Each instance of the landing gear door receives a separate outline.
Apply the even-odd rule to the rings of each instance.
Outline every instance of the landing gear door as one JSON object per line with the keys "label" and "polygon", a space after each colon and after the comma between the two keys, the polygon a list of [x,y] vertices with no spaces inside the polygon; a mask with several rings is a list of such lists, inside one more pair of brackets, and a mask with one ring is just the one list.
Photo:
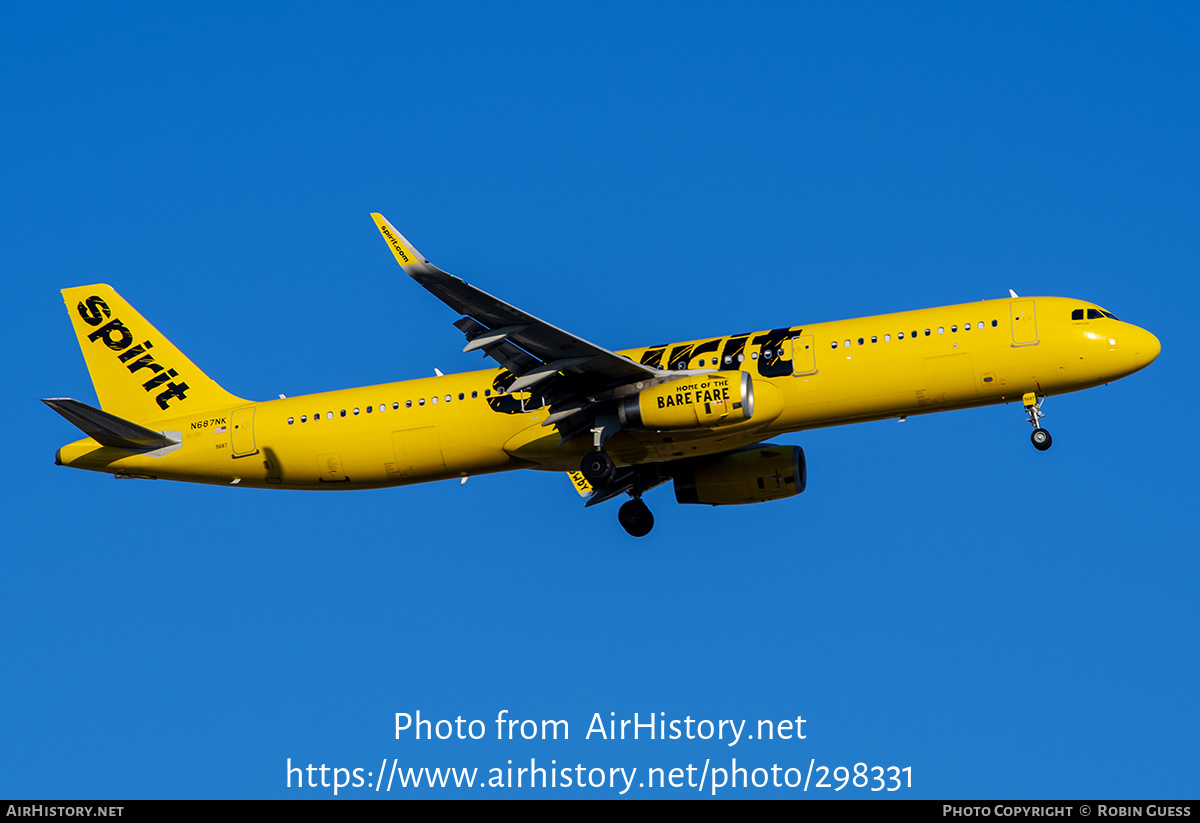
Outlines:
{"label": "landing gear door", "polygon": [[1014,347],[1034,345],[1038,344],[1035,309],[1035,299],[1015,299],[1010,301],[1012,343]]}
{"label": "landing gear door", "polygon": [[804,335],[793,338],[793,374],[797,376],[809,375],[817,372],[815,361],[815,343],[813,335]]}

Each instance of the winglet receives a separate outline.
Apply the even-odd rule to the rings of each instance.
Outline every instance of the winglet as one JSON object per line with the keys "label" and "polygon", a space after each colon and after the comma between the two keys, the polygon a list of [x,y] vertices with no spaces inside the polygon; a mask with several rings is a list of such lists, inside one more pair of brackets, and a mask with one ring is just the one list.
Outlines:
{"label": "winglet", "polygon": [[391,249],[397,261],[407,272],[409,266],[417,265],[428,262],[380,213],[372,213],[371,215],[378,228]]}
{"label": "winglet", "polygon": [[578,494],[582,497],[588,498],[593,494],[594,490],[592,486],[582,473],[577,471],[570,471],[568,474]]}

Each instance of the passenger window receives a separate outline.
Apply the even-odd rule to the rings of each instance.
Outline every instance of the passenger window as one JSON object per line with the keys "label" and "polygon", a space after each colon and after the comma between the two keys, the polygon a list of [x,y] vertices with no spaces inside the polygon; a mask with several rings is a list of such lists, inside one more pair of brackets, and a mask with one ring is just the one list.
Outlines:
{"label": "passenger window", "polygon": [[302,415],[301,417],[301,421],[302,423],[307,422],[307,415]]}
{"label": "passenger window", "polygon": [[944,334],[944,327],[938,327],[938,334],[940,335]]}
{"label": "passenger window", "polygon": [[463,393],[459,393],[458,398],[460,400],[464,400],[465,398],[465,394]]}
{"label": "passenger window", "polygon": [[848,349],[851,345],[851,340],[847,339],[844,344]]}
{"label": "passenger window", "polygon": [[871,338],[871,342],[873,343],[877,343],[879,341],[878,340],[877,336],[872,336]]}
{"label": "passenger window", "polygon": [[958,328],[956,324],[951,326],[951,333],[956,333]]}
{"label": "passenger window", "polygon": [[472,399],[476,399],[478,396],[478,394],[477,390],[471,392]]}
{"label": "passenger window", "polygon": [[831,347],[832,349],[836,349],[838,347],[838,343],[836,340],[831,342]]}
{"label": "passenger window", "polygon": [[366,413],[372,413],[374,407],[372,406],[367,406],[366,409]]}
{"label": "passenger window", "polygon": [[885,342],[890,342],[891,338],[890,334],[885,334],[884,339]]}
{"label": "passenger window", "polygon": [[925,336],[930,336],[931,332],[932,331],[928,328],[927,327],[924,331]]}
{"label": "passenger window", "polygon": [[412,400],[406,400],[405,403],[405,407],[407,408],[411,408],[412,406]]}
{"label": "passenger window", "polygon": [[911,333],[911,338],[915,339],[918,335],[918,332],[914,329]]}
{"label": "passenger window", "polygon": [[399,408],[399,402],[397,401],[393,403],[393,410],[398,410]]}
{"label": "passenger window", "polygon": [[345,417],[347,413],[346,409],[342,409],[341,411],[340,409],[340,415],[341,417]]}
{"label": "passenger window", "polygon": [[431,404],[437,404],[438,402],[438,397],[434,395],[431,399]]}
{"label": "passenger window", "polygon": [[[333,413],[334,412],[330,411],[326,413],[326,418],[331,420],[332,418],[333,420]],[[315,416],[319,418],[319,415]]]}
{"label": "passenger window", "polygon": [[900,340],[904,339],[904,334],[905,333],[902,332],[898,333],[897,339]]}
{"label": "passenger window", "polygon": [[758,359],[758,352],[753,352],[751,356],[754,360]]}
{"label": "passenger window", "polygon": [[421,397],[418,401],[418,405],[420,406],[424,406],[425,404],[425,399]]}
{"label": "passenger window", "polygon": [[859,346],[864,345],[864,339],[862,338],[858,338],[857,342]]}
{"label": "passenger window", "polygon": [[490,389],[486,389],[484,395],[485,393],[485,397],[487,397],[491,395],[491,391]]}
{"label": "passenger window", "polygon": [[293,425],[294,423],[294,417],[289,417],[287,420],[288,425]]}
{"label": "passenger window", "polygon": [[356,406],[353,410],[353,414],[357,416],[360,412],[360,409]]}
{"label": "passenger window", "polygon": [[447,402],[451,402],[453,396],[449,394],[445,396],[445,401]]}

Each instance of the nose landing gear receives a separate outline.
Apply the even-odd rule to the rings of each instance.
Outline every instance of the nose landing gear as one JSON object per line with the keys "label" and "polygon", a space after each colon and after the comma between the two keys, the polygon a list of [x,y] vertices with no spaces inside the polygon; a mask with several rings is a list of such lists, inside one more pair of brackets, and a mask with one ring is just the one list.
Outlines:
{"label": "nose landing gear", "polygon": [[1050,434],[1046,429],[1036,428],[1031,435],[1031,440],[1035,448],[1042,451],[1049,449],[1052,444],[1052,438]]}
{"label": "nose landing gear", "polygon": [[1050,448],[1052,444],[1052,438],[1048,430],[1041,427],[1039,421],[1045,414],[1040,410],[1045,397],[1039,399],[1033,391],[1023,394],[1023,402],[1028,421],[1034,429],[1031,435],[1031,442],[1038,451],[1044,451]]}

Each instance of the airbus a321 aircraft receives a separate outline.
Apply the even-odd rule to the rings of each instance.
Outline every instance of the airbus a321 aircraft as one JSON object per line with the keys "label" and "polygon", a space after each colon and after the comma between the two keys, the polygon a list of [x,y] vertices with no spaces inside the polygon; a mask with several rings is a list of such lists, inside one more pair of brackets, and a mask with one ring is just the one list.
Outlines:
{"label": "airbus a321 aircraft", "polygon": [[163,479],[261,488],[324,489],[379,488],[527,468],[568,473],[589,506],[628,494],[618,520],[630,535],[645,536],[654,524],[642,494],[671,480],[679,503],[734,505],[788,498],[805,490],[806,466],[802,448],[763,442],[786,432],[1021,400],[1038,450],[1050,448],[1051,436],[1041,424],[1044,397],[1101,385],[1141,370],[1157,357],[1161,345],[1154,335],[1085,300],[1052,297],[1012,297],[847,320],[743,333],[617,352],[595,345],[510,305],[433,266],[379,214],[371,215],[403,271],[462,316],[454,324],[466,337],[465,352],[481,351],[501,368],[258,402],[234,397],[199,369],[107,284],[68,288],[62,292],[101,406],[100,410],[68,397],[43,401],[88,435],[57,450],[56,464],[132,478]]}

